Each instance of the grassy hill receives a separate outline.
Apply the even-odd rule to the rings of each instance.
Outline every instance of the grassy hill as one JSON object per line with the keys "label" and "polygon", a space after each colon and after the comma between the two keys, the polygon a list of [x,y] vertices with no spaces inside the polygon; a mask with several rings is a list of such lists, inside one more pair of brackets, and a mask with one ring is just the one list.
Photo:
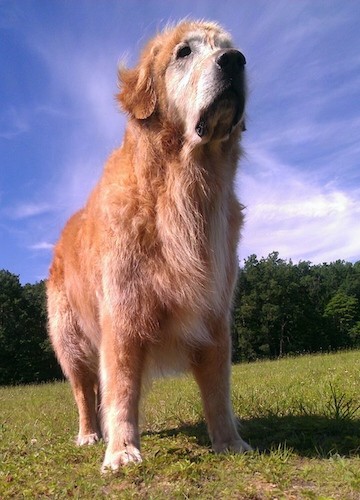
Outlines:
{"label": "grassy hill", "polygon": [[218,499],[360,499],[360,351],[326,355],[301,357],[239,365],[233,368],[233,404],[242,424],[242,436],[258,451],[245,455],[214,455],[210,450],[197,388],[190,378],[184,377],[157,381],[144,399],[142,423],[142,448],[144,461],[141,465],[125,467],[115,476],[101,477],[99,471],[104,452],[104,443],[79,449],[73,444],[77,429],[77,416],[69,385],[61,383],[0,389],[0,498],[113,498],[180,499],[185,498]]}

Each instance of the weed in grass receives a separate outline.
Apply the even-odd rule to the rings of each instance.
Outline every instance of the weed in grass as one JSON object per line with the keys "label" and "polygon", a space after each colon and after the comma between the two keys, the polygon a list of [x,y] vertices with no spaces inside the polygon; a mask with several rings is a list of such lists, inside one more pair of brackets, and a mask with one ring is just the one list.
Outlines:
{"label": "weed in grass", "polygon": [[352,398],[348,398],[345,393],[342,392],[337,388],[330,382],[330,391],[331,395],[330,398],[326,404],[326,408],[328,416],[337,420],[350,420],[354,418],[359,412],[360,408],[360,404]]}

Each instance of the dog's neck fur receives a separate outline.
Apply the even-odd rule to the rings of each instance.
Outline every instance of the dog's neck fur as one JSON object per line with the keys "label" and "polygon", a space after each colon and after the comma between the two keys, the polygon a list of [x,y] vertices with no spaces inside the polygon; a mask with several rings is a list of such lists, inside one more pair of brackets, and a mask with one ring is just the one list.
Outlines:
{"label": "dog's neck fur", "polygon": [[[184,137],[183,129],[179,126],[167,123],[163,123],[157,118],[152,117],[148,120],[130,120],[126,131],[126,154],[130,154],[134,161],[135,173],[138,169],[141,177],[149,170],[153,179],[155,171],[160,175],[175,169],[177,173],[182,173],[183,179],[193,176],[191,183],[195,182],[207,197],[216,196],[223,183],[232,187],[232,185],[241,151],[239,145],[240,127],[236,128],[227,140],[210,142],[203,144],[191,144]],[[215,182],[217,190],[212,193],[208,190]],[[227,165],[226,169],[218,167],[225,164]],[[143,155],[146,150],[146,157]]]}
{"label": "dog's neck fur", "polygon": [[[163,133],[160,128],[147,127],[145,123],[130,119],[123,147],[114,154],[105,171],[105,187],[109,182],[113,185],[125,179],[125,189],[130,186],[129,196],[135,198],[128,201],[132,208],[127,210],[133,229],[133,239],[129,244],[138,245],[140,253],[151,259],[152,248],[158,252],[160,247],[164,262],[164,269],[161,273],[164,284],[164,301],[172,300],[176,303],[192,303],[194,308],[204,309],[204,301],[208,300],[204,295],[203,290],[219,290],[218,281],[225,283],[224,273],[228,273],[230,262],[235,257],[228,253],[229,222],[238,216],[231,213],[238,208],[234,204],[234,177],[239,153],[238,138],[235,131],[228,141],[191,148],[179,135],[177,130],[165,128]],[[221,293],[217,299],[209,298],[209,308],[214,308],[214,301],[222,301]],[[123,165],[132,165],[132,171],[122,172]],[[116,216],[114,211],[111,217],[116,228]],[[174,290],[174,297],[170,297],[169,290]],[[141,211],[136,209],[138,200]],[[200,285],[194,288],[194,280]],[[224,157],[228,160],[224,168]],[[116,206],[116,199],[114,198],[114,210]],[[168,151],[172,152],[170,157]]]}

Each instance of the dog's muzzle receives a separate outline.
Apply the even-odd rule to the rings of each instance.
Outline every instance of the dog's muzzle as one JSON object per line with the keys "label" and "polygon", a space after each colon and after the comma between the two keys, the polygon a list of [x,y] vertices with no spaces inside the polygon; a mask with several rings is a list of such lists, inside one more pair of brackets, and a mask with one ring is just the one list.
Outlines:
{"label": "dog's muzzle", "polygon": [[239,122],[243,115],[245,104],[245,80],[244,71],[246,63],[245,56],[239,51],[235,49],[224,49],[216,52],[214,63],[215,80],[217,83],[218,91],[209,107],[201,113],[200,119],[197,123],[195,128],[197,135],[201,138],[207,134],[207,122],[216,108],[226,102],[232,102],[233,114],[232,120],[229,126],[230,132]]}

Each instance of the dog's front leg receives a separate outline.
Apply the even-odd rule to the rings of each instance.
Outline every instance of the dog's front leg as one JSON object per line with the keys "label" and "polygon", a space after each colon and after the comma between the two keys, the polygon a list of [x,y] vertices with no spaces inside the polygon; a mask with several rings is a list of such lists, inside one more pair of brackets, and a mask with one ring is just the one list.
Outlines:
{"label": "dog's front leg", "polygon": [[200,389],[202,398],[205,415],[213,449],[216,453],[225,451],[242,452],[252,450],[246,442],[242,440],[238,433],[236,420],[233,414],[230,398],[231,345],[229,328],[225,319],[218,321],[212,322],[210,329],[213,335],[214,344],[202,347],[196,354],[192,367],[193,372]]}
{"label": "dog's front leg", "polygon": [[139,404],[144,357],[144,352],[139,338],[134,338],[122,329],[118,322],[109,316],[103,320],[102,330],[101,359],[100,367],[101,373],[102,405],[102,413],[108,441],[107,449],[102,467],[102,472],[115,471],[121,466],[131,462],[141,462],[139,429],[138,420]]}

